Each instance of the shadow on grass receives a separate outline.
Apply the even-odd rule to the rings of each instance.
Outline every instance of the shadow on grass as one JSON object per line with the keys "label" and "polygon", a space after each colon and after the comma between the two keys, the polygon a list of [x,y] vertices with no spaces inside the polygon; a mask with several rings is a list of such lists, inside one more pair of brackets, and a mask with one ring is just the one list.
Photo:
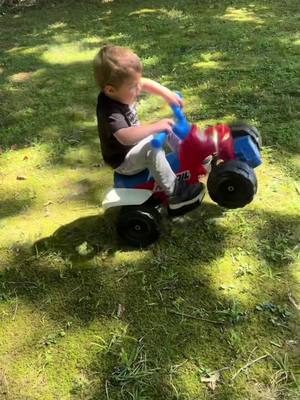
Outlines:
{"label": "shadow on grass", "polygon": [[[50,252],[54,252],[73,261],[82,261],[90,259],[102,252],[109,252],[112,256],[114,248],[127,251],[135,251],[139,249],[128,247],[124,241],[116,235],[116,223],[119,209],[109,209],[102,215],[91,216],[80,218],[72,222],[57,229],[51,236],[39,240],[32,246],[36,254]],[[222,215],[222,209],[214,205],[205,204],[204,211],[195,212],[193,216],[188,215],[173,220],[164,215],[162,219],[162,231],[160,241],[171,240],[173,245],[180,247],[187,239],[190,244],[189,229],[191,224],[193,224],[193,232],[199,227],[203,233],[207,233],[214,240],[222,237],[222,233],[215,231],[211,231],[210,225],[204,221],[212,218],[216,218]],[[193,246],[198,256],[202,251],[199,240],[196,240]],[[207,255],[203,253],[203,258],[208,262],[211,257],[209,251]],[[176,235],[172,234],[172,226],[176,231]],[[96,197],[93,191],[91,197]],[[166,237],[171,234],[171,238]],[[205,212],[205,217],[202,216]]]}
{"label": "shadow on grass", "polygon": [[300,251],[299,247],[300,229],[300,219],[298,214],[292,215],[278,215],[274,213],[270,215],[263,225],[258,228],[257,235],[259,246],[259,254],[274,271],[280,272],[281,269],[285,269],[294,261],[297,250]]}
{"label": "shadow on grass", "polygon": [[[93,363],[85,370],[88,376],[100,375],[106,379],[111,398],[119,398],[121,389],[128,395],[134,388],[155,398],[174,398],[174,389],[170,377],[182,362],[188,363],[192,374],[196,375],[208,368],[214,370],[231,366],[236,362],[241,362],[241,354],[250,353],[258,340],[268,343],[275,333],[276,337],[286,337],[285,327],[275,327],[263,317],[254,320],[251,309],[244,309],[249,319],[233,310],[233,305],[224,292],[212,286],[211,273],[216,261],[223,257],[227,244],[227,237],[235,233],[217,224],[222,212],[217,206],[204,205],[203,209],[190,214],[186,220],[175,224],[167,224],[165,236],[146,252],[138,252],[120,247],[114,233],[112,219],[98,216],[82,218],[60,228],[50,237],[37,242],[34,247],[35,255],[29,254],[26,250],[18,252],[10,264],[0,275],[2,284],[1,295],[6,300],[17,297],[33,308],[45,313],[60,326],[65,326],[68,321],[74,322],[70,330],[88,326],[93,321],[119,320],[124,326],[123,334],[112,335],[108,342],[99,342],[99,352],[95,352]],[[126,365],[125,353],[128,357],[138,348],[148,356],[148,366],[150,373],[140,380],[134,376],[125,381],[119,380]],[[280,281],[270,282],[254,275],[252,289],[275,303],[286,296],[286,285]],[[257,217],[266,222],[258,232],[258,236],[263,238],[265,248],[274,246],[270,230],[275,226],[279,235],[288,231],[281,232],[284,216],[262,212]],[[93,384],[82,390],[81,395],[96,399],[105,397],[105,388],[93,380]],[[218,390],[219,398],[226,399],[235,393],[231,385],[221,385]],[[236,347],[231,338],[232,329],[242,331],[242,348]],[[280,250],[285,254],[292,250],[295,244],[294,240],[282,240]],[[293,231],[297,218],[291,217],[288,221],[289,230]],[[290,272],[286,267],[284,282],[294,281]],[[215,309],[228,310],[221,320]],[[85,243],[81,254],[77,247]],[[182,381],[182,391],[189,390]],[[118,310],[120,303],[124,306],[123,311]],[[258,257],[265,257],[264,250]],[[143,362],[139,358],[133,362]],[[244,390],[241,386],[239,396]],[[125,258],[118,258],[122,253]]]}
{"label": "shadow on grass", "polygon": [[116,217],[116,213],[110,212],[103,215],[98,215],[80,218],[68,224],[61,227],[57,230],[49,237],[41,239],[34,244],[35,253],[45,253],[53,252],[59,254],[64,258],[67,258],[73,261],[84,261],[92,258],[96,255],[104,251],[112,255],[114,251],[112,249],[118,247],[118,241],[114,233],[114,225]]}
{"label": "shadow on grass", "polygon": [[[105,42],[129,46],[138,52],[145,61],[145,75],[165,81],[170,88],[188,90],[195,98],[191,116],[195,121],[233,116],[257,121],[267,144],[277,143],[282,149],[297,153],[297,137],[295,104],[297,97],[294,67],[297,46],[291,41],[295,30],[292,17],[297,3],[290,1],[275,5],[260,1],[249,2],[241,1],[233,2],[160,1],[158,7],[150,7],[147,1],[120,2],[62,2],[41,16],[36,10],[26,11],[22,18],[9,18],[3,30],[4,66],[0,76],[4,87],[1,95],[4,117],[0,122],[5,145],[32,143],[39,141],[49,142],[54,148],[52,161],[64,164],[64,153],[73,143],[74,149],[85,143],[94,151],[96,128],[81,128],[94,117],[96,95],[89,61],[64,63],[67,54],[57,54],[64,60],[56,58],[52,50],[65,44],[78,48],[73,44],[90,36],[94,43],[79,45],[80,49],[94,51]],[[80,219],[60,228],[51,236],[36,243],[34,255],[20,251],[0,275],[3,298],[18,298],[63,326],[70,320],[74,322],[73,327],[87,326],[94,320],[118,319],[128,327],[128,334],[143,345],[153,369],[160,367],[150,377],[146,390],[155,398],[177,398],[170,379],[171,369],[185,360],[194,364],[194,371],[203,368],[217,369],[231,365],[240,355],[230,339],[230,327],[201,321],[201,315],[214,317],[216,308],[230,309],[226,294],[212,287],[209,273],[224,254],[231,231],[214,223],[215,213],[211,208],[211,223],[199,212],[193,213],[183,224],[168,225],[161,241],[145,252],[136,253],[120,246],[114,234],[112,220],[97,216]],[[283,215],[260,213],[265,224],[256,232],[262,246],[257,248],[257,256],[272,269],[280,269],[291,263],[290,255],[296,243],[290,234],[296,227],[296,217],[288,218]],[[116,368],[122,368],[122,349],[129,352],[133,345],[121,337],[121,345],[105,355],[100,352],[87,370],[92,374],[105,376],[114,399],[120,397],[120,383],[115,383]],[[285,332],[262,319],[257,323],[240,321],[245,330],[243,354],[248,356],[259,340],[268,341],[274,334],[274,329],[279,329],[278,337],[286,338]],[[252,290],[276,301],[286,299],[286,281],[293,285],[291,271],[284,269],[284,282],[268,277],[253,277]],[[234,389],[227,384],[221,386],[217,395],[221,400],[235,398]],[[85,394],[97,399],[105,397],[105,389],[96,383]],[[249,18],[242,22],[235,11],[244,7]],[[125,305],[124,316],[118,316],[118,304]],[[169,311],[191,314],[198,319],[176,314]],[[239,398],[248,396],[240,386]],[[33,72],[32,75],[17,75],[23,72]],[[255,23],[255,16],[262,20],[261,24]],[[119,262],[119,254],[127,256]],[[49,62],[45,56],[53,57]]]}
{"label": "shadow on grass", "polygon": [[[70,296],[66,295],[64,303],[69,318],[72,313],[87,323],[97,316],[96,303],[101,303],[101,294],[99,297],[99,288],[104,289],[103,299],[114,299],[116,295],[107,293],[113,288],[103,288],[101,282],[103,278],[114,281],[115,276],[121,277],[127,271],[127,266],[133,274],[141,268],[145,276],[157,272],[168,277],[170,272],[169,262],[175,269],[173,273],[177,274],[182,265],[186,263],[188,270],[195,263],[201,262],[201,254],[203,264],[209,264],[213,259],[222,257],[224,251],[223,244],[225,232],[211,223],[206,223],[196,212],[186,220],[181,221],[173,230],[171,222],[166,222],[164,235],[158,243],[150,247],[151,256],[140,253],[137,249],[125,247],[116,236],[114,221],[116,214],[108,211],[104,216],[94,216],[81,218],[71,223],[61,227],[49,237],[37,241],[30,250],[25,248],[23,250],[19,248],[14,260],[2,274],[3,281],[13,282],[18,281],[18,286],[9,288],[10,284],[5,287],[8,291],[35,303],[37,301],[39,305],[43,303],[42,299],[52,292],[63,290],[66,294],[73,293],[72,289],[79,286],[80,290]],[[94,312],[90,313],[83,310],[84,306],[81,302],[76,305],[77,301],[81,296],[88,295],[87,288],[89,293],[93,292],[96,298],[87,300]],[[133,254],[133,258],[123,262],[114,261],[114,256],[121,251],[128,255]],[[205,254],[199,245],[201,240],[211,240],[210,251]],[[220,209],[214,206],[206,206],[207,215],[214,216],[220,215]],[[187,254],[184,250],[190,239],[185,235],[195,235],[197,231],[197,238],[190,247],[191,251]],[[61,309],[56,311],[52,317],[60,319],[63,314]],[[133,289],[128,289],[135,301],[140,302],[142,298],[136,298]],[[34,290],[29,290],[25,282],[32,282]],[[132,283],[129,272],[129,283],[135,285],[135,279]],[[125,276],[120,286],[128,280]],[[142,261],[136,261],[134,257],[141,258]],[[179,255],[174,257],[175,248]],[[182,282],[178,280],[177,285],[180,286]],[[22,279],[26,285],[22,287]],[[142,287],[137,287],[139,293]],[[107,315],[111,315],[112,309]]]}
{"label": "shadow on grass", "polygon": [[0,200],[0,219],[3,218],[11,217],[26,211],[32,204],[32,199],[28,198],[22,199],[11,198],[13,199],[8,199]]}
{"label": "shadow on grass", "polygon": [[[292,43],[292,36],[287,33],[284,19],[293,8],[293,1],[288,2],[289,8],[286,14],[280,6],[272,8],[260,1],[254,1],[250,7],[247,1],[240,0],[233,5],[231,1],[209,2],[177,1],[175,5],[169,1],[161,1],[153,8],[147,2],[133,1],[129,4],[116,1],[100,4],[92,2],[87,8],[83,2],[78,2],[70,8],[70,2],[63,2],[48,10],[47,14],[40,18],[40,9],[26,11],[18,23],[7,15],[7,26],[28,33],[6,50],[4,58],[6,67],[2,73],[4,109],[5,116],[1,122],[5,132],[3,145],[31,143],[37,140],[52,143],[60,140],[68,146],[68,138],[76,143],[90,143],[90,137],[97,137],[96,131],[89,137],[81,125],[95,117],[96,90],[92,80],[91,61],[68,61],[68,46],[74,47],[73,52],[80,54],[86,50],[95,51],[105,42],[129,46],[136,50],[145,62],[145,74],[156,79],[163,77],[170,87],[177,90],[187,88],[199,101],[193,108],[200,119],[226,118],[232,116],[253,121],[260,126],[266,145],[275,144],[291,152],[297,152],[299,148],[298,135],[294,119],[297,115],[295,108],[297,94],[293,88],[296,83],[292,67],[296,59],[297,46]],[[23,82],[15,75],[23,71],[40,72]],[[60,46],[66,46],[65,54],[51,54]],[[6,83],[16,78],[13,92]],[[26,18],[34,23],[34,30],[26,25]],[[45,58],[49,45],[52,59]],[[283,29],[277,37],[274,33],[279,28]],[[73,44],[82,40],[80,47]],[[156,44],[156,37],[160,37],[159,45]],[[290,65],[285,62],[290,55]],[[24,109],[24,97],[28,101]],[[237,10],[242,9],[242,16]],[[84,42],[87,37],[91,42]]]}

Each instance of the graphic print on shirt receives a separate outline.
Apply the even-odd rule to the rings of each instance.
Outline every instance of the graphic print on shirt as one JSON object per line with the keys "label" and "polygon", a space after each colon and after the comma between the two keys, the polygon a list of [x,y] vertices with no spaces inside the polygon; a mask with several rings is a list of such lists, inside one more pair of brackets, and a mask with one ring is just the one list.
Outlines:
{"label": "graphic print on shirt", "polygon": [[140,125],[137,114],[136,106],[134,105],[130,105],[132,106],[128,106],[128,109],[125,114],[127,120],[129,121],[131,127],[132,126],[136,126]]}

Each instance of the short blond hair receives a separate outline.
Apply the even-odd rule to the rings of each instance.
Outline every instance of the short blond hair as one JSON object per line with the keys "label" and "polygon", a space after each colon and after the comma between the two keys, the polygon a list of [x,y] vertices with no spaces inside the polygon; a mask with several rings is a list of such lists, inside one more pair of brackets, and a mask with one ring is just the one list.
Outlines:
{"label": "short blond hair", "polygon": [[106,45],[98,52],[94,59],[94,74],[96,82],[100,89],[104,89],[106,85],[110,85],[118,87],[125,81],[136,73],[142,73],[142,65],[138,56],[128,48],[117,46]]}

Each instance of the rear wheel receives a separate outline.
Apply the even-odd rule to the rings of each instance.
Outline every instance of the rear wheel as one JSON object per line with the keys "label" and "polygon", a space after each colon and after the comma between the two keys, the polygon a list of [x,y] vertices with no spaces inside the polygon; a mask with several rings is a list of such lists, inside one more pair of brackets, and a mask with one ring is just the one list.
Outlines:
{"label": "rear wheel", "polygon": [[156,208],[144,206],[126,206],[121,208],[117,224],[117,230],[121,238],[129,244],[135,247],[145,247],[155,242],[160,237],[160,215]]}
{"label": "rear wheel", "polygon": [[262,145],[262,142],[261,135],[257,128],[253,126],[245,124],[238,124],[230,126],[233,139],[234,138],[236,138],[246,136],[250,136],[253,140],[256,145],[257,145],[258,149],[261,149]]}
{"label": "rear wheel", "polygon": [[216,165],[215,165],[209,175],[207,183],[207,189],[212,200],[221,206],[229,209],[236,208],[240,208],[251,202],[257,190],[257,180],[253,169],[244,162],[237,160],[229,160]]}

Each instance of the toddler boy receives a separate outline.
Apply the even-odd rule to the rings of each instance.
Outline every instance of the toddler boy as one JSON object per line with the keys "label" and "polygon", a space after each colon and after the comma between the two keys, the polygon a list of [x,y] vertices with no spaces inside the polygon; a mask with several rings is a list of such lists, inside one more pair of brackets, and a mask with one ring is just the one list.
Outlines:
{"label": "toddler boy", "polygon": [[202,188],[200,184],[191,185],[176,179],[176,176],[167,160],[163,149],[156,149],[151,146],[151,141],[154,135],[163,131],[168,132],[168,143],[175,152],[178,148],[179,140],[172,131],[174,120],[166,118],[151,124],[140,125],[135,108],[135,102],[142,91],[161,96],[170,104],[182,106],[182,102],[176,94],[153,80],[142,77],[142,67],[139,57],[129,49],[116,46],[104,46],[94,58],[94,71],[96,82],[100,90],[97,106],[97,113],[98,127],[102,153],[104,161],[120,174],[131,175],[138,173],[147,168],[161,189],[168,195],[170,209],[177,209],[197,201]]}

